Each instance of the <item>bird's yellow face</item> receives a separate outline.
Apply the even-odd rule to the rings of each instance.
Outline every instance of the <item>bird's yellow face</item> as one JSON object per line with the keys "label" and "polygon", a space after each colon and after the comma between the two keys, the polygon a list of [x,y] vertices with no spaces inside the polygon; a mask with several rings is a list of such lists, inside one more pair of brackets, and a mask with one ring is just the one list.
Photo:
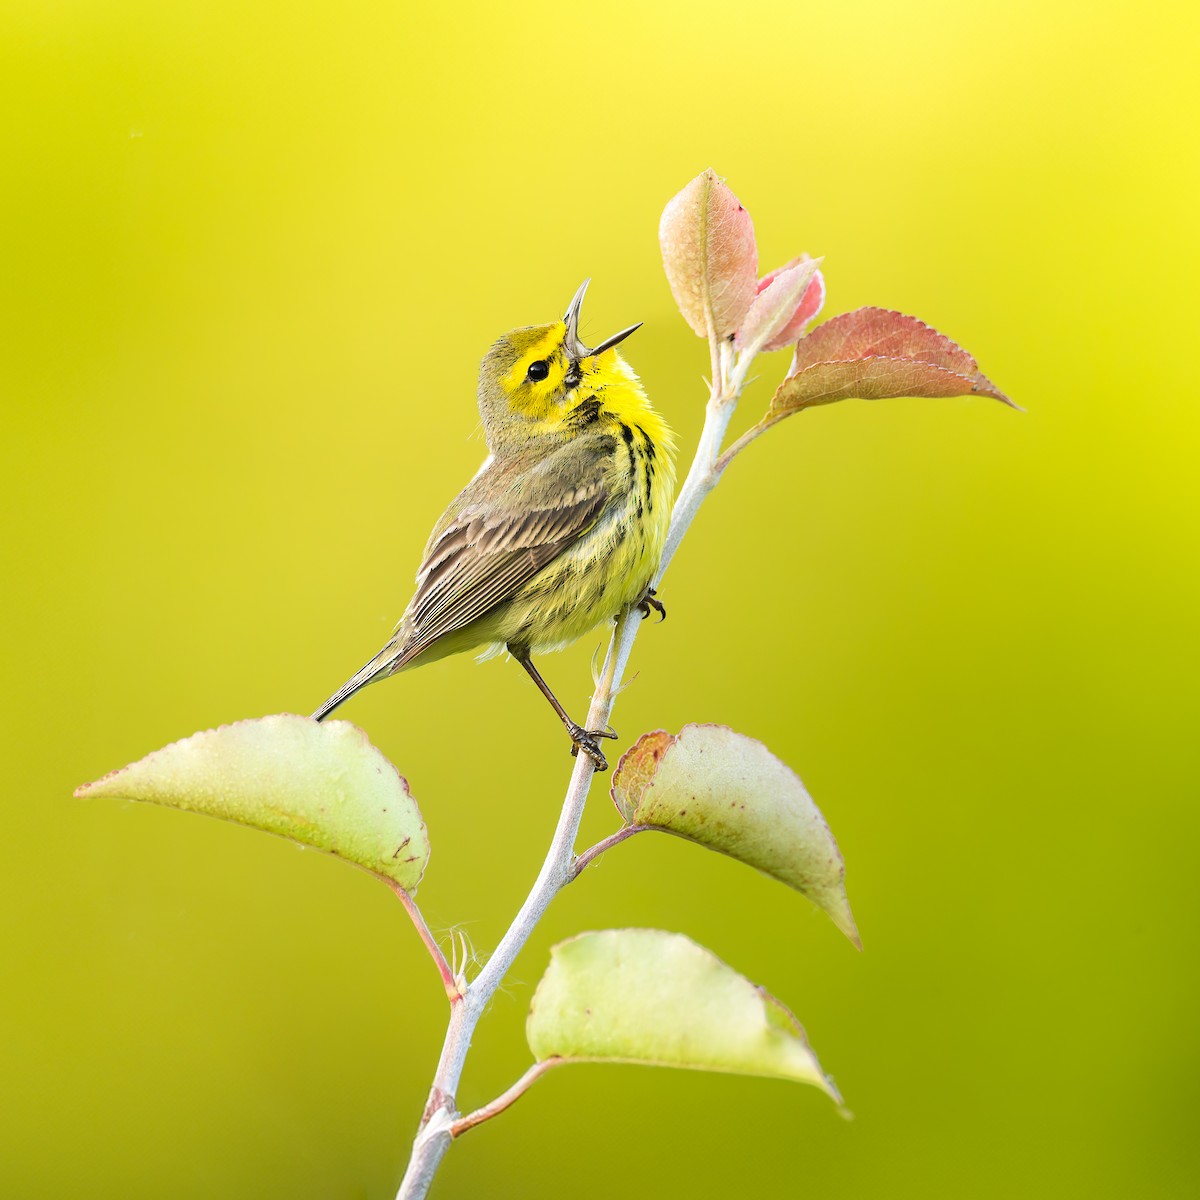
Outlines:
{"label": "bird's yellow face", "polygon": [[510,359],[511,364],[498,382],[514,411],[537,423],[553,419],[562,410],[589,398],[598,389],[630,381],[630,369],[615,349],[574,357],[567,349],[567,325],[561,321],[552,324],[513,331],[498,342],[500,363]]}
{"label": "bird's yellow face", "polygon": [[585,288],[581,288],[563,321],[513,330],[493,344],[481,366],[479,400],[489,446],[570,430],[571,416],[590,401],[599,399],[607,411],[619,416],[628,405],[635,405],[640,411],[646,400],[636,376],[614,347],[638,327],[634,326],[610,338],[594,349],[585,346],[578,337],[578,312]]}

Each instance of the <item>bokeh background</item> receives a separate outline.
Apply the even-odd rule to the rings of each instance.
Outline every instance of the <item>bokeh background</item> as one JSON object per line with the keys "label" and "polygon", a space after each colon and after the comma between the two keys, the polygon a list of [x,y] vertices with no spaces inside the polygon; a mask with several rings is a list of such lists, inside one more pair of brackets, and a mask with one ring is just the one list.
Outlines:
{"label": "bokeh background", "polygon": [[[770,1081],[626,1067],[571,1068],[452,1149],[435,1189],[439,1197],[812,1195],[830,1197],[1183,1197],[1197,1194],[1197,527],[1195,6],[1107,2],[744,3],[457,4],[7,0],[0,22],[3,187],[0,191],[0,486],[4,491],[4,984],[0,991],[0,1192],[9,1197],[392,1197],[445,1025],[438,983],[394,898],[367,876],[264,835],[160,809],[73,801],[72,788],[200,728],[275,711],[308,712],[380,645],[405,604],[427,528],[484,455],[472,395],[479,356],[506,327],[552,319],[590,275],[585,335],[646,321],[627,351],[689,456],[702,419],[707,353],[674,311],[658,258],[656,223],[665,200],[711,163],[754,215],[764,270],[802,251],[825,255],[830,314],[872,302],[914,313],[960,341],[1028,414],[976,399],[842,404],[785,422],[741,459],[703,512],[664,584],[670,620],[644,631],[614,722],[627,746],[644,729],[718,720],[762,739],[801,773],[840,839],[865,950],[860,956],[801,897],[718,856],[651,835],[624,846],[556,903],[479,1030],[459,1101],[484,1103],[524,1070],[523,1016],[552,942],[584,929],[646,924],[684,931],[793,1006],[857,1117],[846,1123],[816,1090]],[[369,690],[344,709],[412,780],[435,850],[419,900],[439,932],[459,924],[485,956],[523,897],[544,852],[570,765],[561,732],[515,666],[460,658]],[[542,665],[572,709],[584,706],[599,635]],[[580,844],[613,830],[617,817],[597,784]],[[787,356],[772,357],[738,424],[760,412]]]}

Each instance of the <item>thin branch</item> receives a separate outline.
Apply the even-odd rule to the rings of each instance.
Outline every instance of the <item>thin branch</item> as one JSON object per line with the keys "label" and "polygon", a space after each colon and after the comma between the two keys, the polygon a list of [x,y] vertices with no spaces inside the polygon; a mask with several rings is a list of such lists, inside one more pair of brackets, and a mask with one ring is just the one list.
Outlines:
{"label": "thin branch", "polygon": [[[461,1002],[451,1005],[451,1016],[430,1095],[397,1200],[422,1200],[426,1193],[461,1120],[454,1099],[476,1024],[552,900],[577,874],[574,846],[595,766],[589,756],[580,754],[576,759],[555,832],[539,874],[522,907],[485,966],[467,988]],[[732,343],[710,341],[714,372],[704,426],[692,465],[677,497],[663,553],[653,584],[658,585],[703,500],[719,480],[718,458],[750,361],[734,355]],[[633,607],[618,617],[585,725],[593,729],[607,726],[641,622],[641,614]]]}
{"label": "thin branch", "polygon": [[[589,755],[577,756],[556,830],[540,872],[524,904],[484,968],[468,987],[461,1003],[452,1006],[451,1017],[427,1105],[396,1200],[420,1200],[426,1195],[434,1175],[451,1142],[453,1124],[458,1118],[455,1096],[476,1024],[553,897],[569,881],[575,841],[594,767]],[[642,616],[635,610],[629,610],[618,620],[589,712],[587,728],[598,728],[607,723],[615,688]]]}
{"label": "thin branch", "polygon": [[551,1057],[535,1064],[529,1068],[521,1078],[502,1094],[488,1104],[453,1122],[450,1127],[450,1138],[455,1139],[468,1130],[492,1118],[512,1105],[542,1075],[552,1068],[568,1061],[559,1057]]}
{"label": "thin branch", "polygon": [[412,896],[394,880],[380,876],[395,893],[403,905],[437,969],[448,997],[452,1004],[461,1000],[464,994],[460,987],[454,971],[450,967],[440,947],[434,938]]}
{"label": "thin branch", "polygon": [[[570,880],[575,841],[595,766],[589,756],[581,754],[577,757],[557,827],[541,871],[522,908],[470,989],[470,1002],[484,1005],[489,1001],[554,896]],[[631,648],[632,636],[641,620],[640,614],[633,610],[633,617],[628,610],[618,621],[606,658],[600,681],[593,696],[586,727],[594,729],[607,726],[614,698],[614,688],[629,651],[622,652],[623,640]]]}
{"label": "thin branch", "polygon": [[594,845],[575,858],[573,865],[571,876],[572,881],[593,861],[608,850],[634,835],[652,827],[644,824],[632,824],[623,827]]}

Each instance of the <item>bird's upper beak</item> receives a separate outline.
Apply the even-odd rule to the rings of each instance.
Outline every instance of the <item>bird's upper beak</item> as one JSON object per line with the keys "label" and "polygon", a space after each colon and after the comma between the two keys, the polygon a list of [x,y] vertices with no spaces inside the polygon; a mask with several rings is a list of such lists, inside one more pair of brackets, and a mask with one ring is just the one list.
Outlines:
{"label": "bird's upper beak", "polygon": [[565,347],[572,361],[577,362],[584,358],[593,356],[617,345],[641,326],[641,321],[625,329],[607,339],[595,348],[589,348],[580,340],[578,332],[579,314],[585,294],[590,283],[589,279],[583,282],[572,300],[564,317],[566,328]]}

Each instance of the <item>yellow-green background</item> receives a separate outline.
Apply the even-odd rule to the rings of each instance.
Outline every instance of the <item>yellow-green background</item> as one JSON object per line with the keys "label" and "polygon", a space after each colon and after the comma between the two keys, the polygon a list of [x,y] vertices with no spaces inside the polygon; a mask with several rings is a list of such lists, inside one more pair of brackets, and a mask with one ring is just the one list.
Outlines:
{"label": "yellow-green background", "polygon": [[[504,328],[553,319],[589,275],[585,336],[645,320],[627,351],[689,456],[702,416],[706,351],[673,310],[655,244],[661,205],[702,167],[715,165],[754,215],[764,270],[801,251],[825,254],[830,313],[873,302],[916,314],[962,342],[1029,413],[970,399],[837,405],[784,423],[735,466],[696,524],[664,587],[670,620],[644,631],[615,720],[625,746],[643,729],[718,720],[762,739],[801,772],[840,840],[866,952],[859,955],[797,895],[724,859],[649,835],[622,848],[556,903],[478,1033],[459,1101],[471,1107],[501,1091],[528,1063],[521,1023],[550,943],[581,929],[638,924],[683,930],[793,1005],[857,1117],[845,1123],[817,1091],[777,1082],[623,1067],[576,1068],[546,1078],[516,1109],[452,1149],[436,1191],[449,1196],[1185,1197],[1197,1192],[1197,524],[1195,6],[1148,3],[524,4],[7,2],[0,17],[0,381],[4,523],[3,983],[0,987],[0,1193],[16,1197],[391,1197],[434,1063],[445,1012],[434,975],[394,898],[364,874],[257,834],[164,810],[73,801],[71,788],[192,731],[272,711],[309,711],[379,645],[403,607],[428,526],[483,456],[472,392],[479,356]],[[570,764],[561,732],[515,666],[460,658],[368,691],[344,710],[408,775],[430,827],[434,856],[420,899],[435,928],[459,924],[486,955],[537,871]],[[583,708],[597,636],[543,665],[570,708]],[[583,836],[602,837],[617,821],[598,785]],[[776,355],[746,399],[748,421],[787,361]]]}

